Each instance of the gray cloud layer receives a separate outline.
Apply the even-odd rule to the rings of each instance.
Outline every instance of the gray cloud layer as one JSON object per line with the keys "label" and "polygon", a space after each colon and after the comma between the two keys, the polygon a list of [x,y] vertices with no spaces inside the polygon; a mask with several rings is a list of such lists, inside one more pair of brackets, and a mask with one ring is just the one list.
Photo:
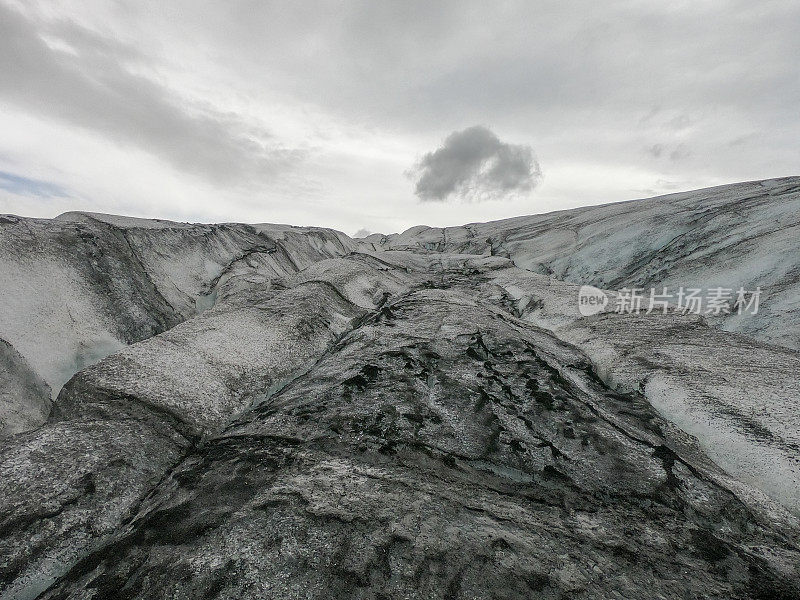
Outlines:
{"label": "gray cloud layer", "polygon": [[[0,3],[0,99],[31,113],[66,122],[101,134],[123,145],[138,147],[167,161],[177,169],[201,175],[218,184],[228,185],[262,180],[300,158],[299,153],[271,145],[268,132],[254,130],[230,116],[192,106],[167,87],[134,72],[128,67],[147,65],[147,58],[136,49],[99,35],[70,22],[39,23]],[[48,44],[45,40],[56,40],[60,45]]]}
{"label": "gray cloud layer", "polygon": [[416,176],[415,193],[422,201],[443,201],[453,196],[477,200],[505,197],[512,194],[529,192],[533,189],[541,176],[541,171],[530,146],[508,144],[501,141],[493,132],[482,126],[475,126],[449,134],[440,148],[424,155],[412,171],[412,176]]}
{"label": "gray cloud layer", "polygon": [[[173,36],[186,29],[216,52],[254,89],[279,89],[300,101],[321,104],[326,111],[352,122],[394,132],[439,135],[480,121],[535,140],[554,182],[560,166],[582,164],[630,174],[657,171],[659,176],[705,181],[738,180],[796,172],[800,159],[796,113],[800,98],[800,4],[795,0],[728,0],[678,4],[622,0],[594,3],[583,0],[503,1],[491,6],[479,0],[416,1],[392,3],[354,0],[345,4],[321,1],[279,10],[271,3],[204,3],[202,11],[173,7],[165,23],[181,22]],[[665,148],[660,160],[641,150],[659,144]],[[733,147],[730,143],[747,135],[750,144]]]}
{"label": "gray cloud layer", "polygon": [[[138,150],[161,159],[160,180],[127,188],[130,204],[136,206],[136,195],[164,198],[195,183],[184,174],[198,174],[217,186],[198,185],[210,206],[234,197],[241,206],[275,209],[260,218],[279,219],[280,211],[312,200],[326,209],[324,220],[336,214],[360,214],[367,202],[372,214],[357,223],[375,229],[456,217],[435,202],[416,202],[402,173],[416,155],[435,147],[437,140],[471,123],[491,123],[495,131],[512,132],[515,139],[532,140],[547,169],[547,185],[537,189],[535,204],[519,201],[518,212],[619,199],[728,182],[795,174],[800,170],[800,61],[800,3],[795,0],[722,0],[674,3],[633,1],[527,0],[456,0],[395,2],[312,0],[297,3],[199,0],[93,0],[55,3],[44,0],[0,0],[0,111],[30,116],[43,137],[51,131],[65,146],[35,155],[49,140],[19,145],[26,132],[0,137],[0,152],[10,157],[0,168],[24,177],[49,177],[78,195],[98,194],[81,182],[99,179],[90,157],[58,159],[85,146],[114,148],[109,156],[130,156],[135,165],[110,165],[108,188],[122,175],[138,182],[154,176]],[[432,200],[463,184],[463,168],[431,167],[419,191]],[[500,160],[510,171],[492,173],[490,189],[513,188],[522,159]],[[457,215],[466,220],[487,219],[506,209],[473,202]],[[83,144],[73,126],[95,134],[97,144]]]}

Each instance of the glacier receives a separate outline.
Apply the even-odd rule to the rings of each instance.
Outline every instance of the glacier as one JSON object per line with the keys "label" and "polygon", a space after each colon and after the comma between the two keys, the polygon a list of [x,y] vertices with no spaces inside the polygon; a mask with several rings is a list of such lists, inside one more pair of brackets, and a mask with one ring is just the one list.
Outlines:
{"label": "glacier", "polygon": [[[330,229],[279,225],[193,224],[71,212],[52,220],[0,216],[0,292],[5,310],[0,321],[0,420],[0,598],[305,597],[390,598],[797,597],[800,593],[800,338],[797,290],[800,271],[800,178],[786,178],[447,229],[418,226],[403,233],[354,239]],[[593,285],[613,296],[622,287],[696,286],[761,287],[766,294],[757,315],[619,314],[609,308],[589,317],[579,314],[579,286]]]}

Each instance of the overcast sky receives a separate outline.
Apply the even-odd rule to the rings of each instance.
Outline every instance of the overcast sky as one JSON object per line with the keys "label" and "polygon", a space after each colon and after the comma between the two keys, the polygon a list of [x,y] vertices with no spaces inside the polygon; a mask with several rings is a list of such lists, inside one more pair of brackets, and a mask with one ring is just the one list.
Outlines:
{"label": "overcast sky", "polygon": [[332,226],[351,234],[359,230],[389,233],[417,224],[450,225],[655,195],[737,181],[800,174],[800,1],[596,1],[454,2],[298,2],[169,0],[25,2],[0,0],[0,212],[49,217],[71,209],[196,221],[276,222]]}

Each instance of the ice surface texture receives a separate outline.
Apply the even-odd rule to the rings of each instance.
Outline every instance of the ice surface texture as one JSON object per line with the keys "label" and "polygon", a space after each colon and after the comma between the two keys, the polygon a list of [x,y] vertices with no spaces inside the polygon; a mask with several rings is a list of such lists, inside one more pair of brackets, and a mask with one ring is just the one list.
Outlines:
{"label": "ice surface texture", "polygon": [[[777,180],[672,197],[445,230],[422,229],[357,241],[330,230],[261,225],[194,225],[75,213],[50,221],[4,217],[0,227],[3,276],[16,284],[0,329],[7,438],[0,443],[0,598],[10,598],[659,598],[791,598],[800,596],[798,351],[790,347],[797,331],[789,295],[799,255],[796,238],[780,237],[796,218],[798,180]],[[756,323],[712,322],[689,314],[579,316],[578,282],[611,286],[713,270],[746,284],[776,280],[782,307]],[[717,238],[746,213],[771,254],[739,232],[726,242]],[[752,279],[752,269],[726,256],[768,261],[775,272]],[[705,250],[669,253],[679,233],[690,246],[704,235]],[[703,232],[684,226],[694,218]]]}

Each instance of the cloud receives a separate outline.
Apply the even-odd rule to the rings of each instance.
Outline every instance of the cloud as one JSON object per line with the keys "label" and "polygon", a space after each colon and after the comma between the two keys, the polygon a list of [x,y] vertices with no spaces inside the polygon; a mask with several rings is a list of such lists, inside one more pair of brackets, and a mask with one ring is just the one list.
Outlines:
{"label": "cloud", "polygon": [[[123,211],[137,214],[194,220],[225,219],[313,223],[351,230],[369,206],[369,221],[380,231],[402,230],[414,224],[450,225],[628,198],[662,178],[697,187],[797,173],[800,162],[800,76],[800,2],[793,0],[659,3],[622,1],[590,4],[582,0],[504,3],[502,11],[479,0],[428,2],[196,2],[0,0],[0,154],[8,154],[0,170],[62,184],[85,210]],[[414,186],[402,173],[424,152],[435,150],[446,133],[485,122],[505,141],[532,143],[539,157],[546,157],[547,183],[506,203],[464,203],[455,213],[449,203],[415,201]],[[12,200],[26,214],[52,215],[57,200],[18,196]]]}
{"label": "cloud", "polygon": [[25,196],[32,196],[42,198],[67,197],[68,195],[62,187],[50,182],[28,178],[18,175],[2,171],[0,171],[0,189],[16,195]]}
{"label": "cloud", "polygon": [[489,129],[479,125],[451,133],[440,148],[424,155],[409,175],[416,177],[415,194],[423,201],[443,201],[453,196],[477,200],[489,199],[529,192],[536,186],[541,176],[541,171],[530,146],[504,143]]}
{"label": "cloud", "polygon": [[365,228],[361,228],[353,234],[353,238],[364,238],[372,234],[373,233],[369,230]]}
{"label": "cloud", "polygon": [[26,16],[0,3],[0,105],[7,103],[44,118],[52,119],[95,132],[122,146],[135,147],[164,160],[178,170],[199,175],[216,184],[230,185],[245,182],[264,181],[302,158],[302,153],[281,147],[271,137],[269,133],[239,119],[235,114],[218,112],[191,102],[167,86],[142,74],[153,70],[148,58],[133,47],[91,31],[71,21],[43,22]]}
{"label": "cloud", "polygon": [[684,159],[690,156],[691,154],[690,150],[683,144],[679,144],[670,153],[670,160],[675,161],[679,161]]}
{"label": "cloud", "polygon": [[663,155],[667,155],[671,161],[681,161],[691,156],[691,151],[687,148],[685,144],[678,144],[670,150],[665,144],[658,143],[646,148],[646,152],[655,159],[661,158]]}

